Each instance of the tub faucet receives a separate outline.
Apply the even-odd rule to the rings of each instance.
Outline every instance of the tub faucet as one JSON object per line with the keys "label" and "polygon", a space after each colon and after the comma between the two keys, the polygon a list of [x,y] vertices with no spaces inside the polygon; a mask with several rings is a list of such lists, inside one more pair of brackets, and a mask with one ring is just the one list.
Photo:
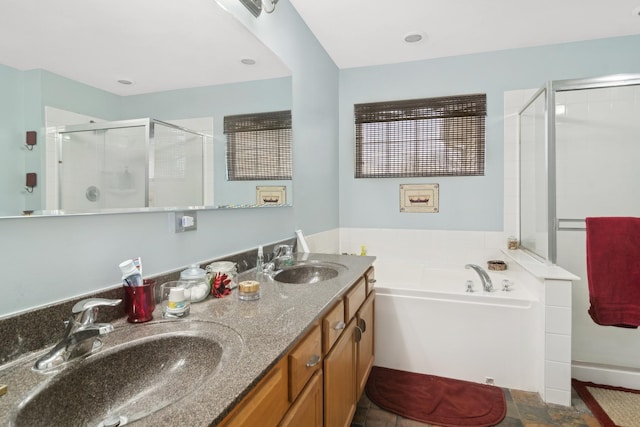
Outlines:
{"label": "tub faucet", "polygon": [[492,282],[487,272],[481,267],[477,265],[473,264],[465,264],[465,268],[469,269],[470,268],[477,272],[480,277],[483,287],[484,291],[489,292],[493,292],[493,287]]}
{"label": "tub faucet", "polygon": [[41,371],[49,369],[60,365],[66,362],[86,355],[99,348],[102,344],[99,337],[113,331],[113,326],[109,323],[95,323],[99,306],[114,306],[119,304],[123,300],[119,299],[90,298],[80,301],[73,306],[71,316],[67,323],[63,339],[44,355],[37,360],[34,366],[34,370]]}

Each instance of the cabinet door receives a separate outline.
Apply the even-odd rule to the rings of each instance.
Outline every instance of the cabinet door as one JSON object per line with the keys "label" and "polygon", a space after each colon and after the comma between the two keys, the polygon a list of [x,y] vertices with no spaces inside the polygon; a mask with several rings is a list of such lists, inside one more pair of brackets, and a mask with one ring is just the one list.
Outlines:
{"label": "cabinet door", "polygon": [[280,427],[323,427],[323,378],[322,371],[317,371],[313,376],[280,424]]}
{"label": "cabinet door", "polygon": [[285,357],[279,362],[272,369],[248,395],[240,404],[236,406],[230,415],[226,417],[218,427],[252,427],[259,426],[264,427],[277,426],[289,406],[288,395],[287,366],[287,358]]}
{"label": "cabinet door", "polygon": [[355,322],[355,317],[349,323],[340,337],[324,360],[324,422],[326,427],[348,427],[355,413],[356,403],[356,380],[355,375],[356,371]]}
{"label": "cabinet door", "polygon": [[375,292],[372,292],[361,307],[356,316],[357,326],[358,330],[356,334],[356,338],[360,337],[357,346],[357,399],[359,399],[363,392],[373,364],[374,358],[374,322]]}

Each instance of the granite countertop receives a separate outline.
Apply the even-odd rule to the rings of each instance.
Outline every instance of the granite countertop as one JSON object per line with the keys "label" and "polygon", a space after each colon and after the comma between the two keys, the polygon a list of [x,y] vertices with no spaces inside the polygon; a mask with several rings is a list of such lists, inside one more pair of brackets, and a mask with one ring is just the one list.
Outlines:
{"label": "granite countertop", "polygon": [[[144,335],[146,326],[151,332],[154,324],[165,322],[214,322],[234,331],[239,335],[242,345],[210,380],[194,385],[194,379],[182,378],[183,384],[197,388],[181,400],[128,425],[145,426],[156,426],[170,421],[177,425],[206,426],[218,424],[230,411],[276,363],[325,311],[344,294],[347,289],[356,282],[373,262],[376,257],[320,254],[296,254],[297,260],[304,259],[340,263],[349,269],[334,279],[319,283],[307,285],[266,282],[261,285],[261,298],[256,301],[239,301],[236,289],[229,296],[219,299],[209,298],[203,302],[192,304],[190,315],[184,320],[163,320],[159,304],[154,313],[154,322],[132,325],[121,319],[113,323],[116,329],[112,334],[122,336],[123,332],[137,336]],[[7,394],[0,397],[0,425],[10,424],[11,414],[21,400],[43,379],[43,374],[31,372],[18,376],[19,366],[32,365],[33,361],[48,349],[25,356],[0,368],[0,384],[8,384]],[[255,279],[255,272],[250,271],[240,275],[239,280]],[[104,348],[108,349],[110,343],[110,333],[103,338]],[[157,393],[172,393],[172,388],[161,388]],[[75,396],[71,395],[67,398],[72,401]],[[182,384],[175,384],[176,389]]]}

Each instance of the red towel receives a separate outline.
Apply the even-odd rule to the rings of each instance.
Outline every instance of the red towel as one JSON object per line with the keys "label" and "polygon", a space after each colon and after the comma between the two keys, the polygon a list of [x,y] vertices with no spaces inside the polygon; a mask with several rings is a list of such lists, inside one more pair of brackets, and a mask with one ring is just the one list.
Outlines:
{"label": "red towel", "polygon": [[601,325],[634,328],[640,327],[640,218],[621,217],[586,218],[586,238],[587,270],[590,305],[588,312],[594,322]]}

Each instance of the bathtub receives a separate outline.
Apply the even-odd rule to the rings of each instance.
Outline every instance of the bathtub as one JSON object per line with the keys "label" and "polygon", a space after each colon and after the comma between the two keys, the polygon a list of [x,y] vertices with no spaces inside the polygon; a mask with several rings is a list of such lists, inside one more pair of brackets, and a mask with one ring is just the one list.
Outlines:
{"label": "bathtub", "polygon": [[[463,268],[450,270],[430,268],[414,263],[376,261],[375,365],[384,367],[496,385],[528,391],[540,391],[543,383],[540,377],[542,371],[544,328],[541,306],[535,291],[518,273],[489,271],[495,291],[490,293],[484,292],[478,274],[472,270]],[[512,290],[508,292],[501,291],[504,279],[511,281]],[[473,280],[475,293],[466,292],[466,280]]]}

